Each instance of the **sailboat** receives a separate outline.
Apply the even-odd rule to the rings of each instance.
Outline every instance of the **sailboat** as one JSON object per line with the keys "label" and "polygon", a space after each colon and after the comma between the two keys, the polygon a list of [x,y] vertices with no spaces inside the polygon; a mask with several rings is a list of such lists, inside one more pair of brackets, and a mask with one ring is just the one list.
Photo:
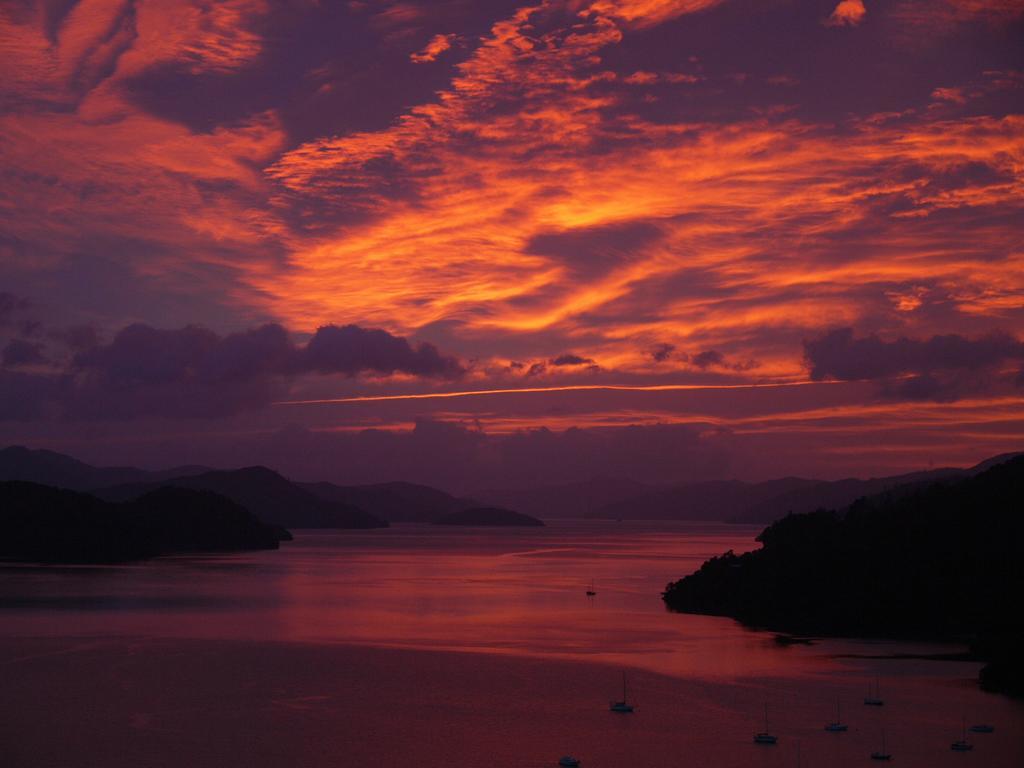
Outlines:
{"label": "sailboat", "polygon": [[754,734],[753,741],[758,744],[773,745],[777,744],[777,737],[769,732],[768,723],[767,702],[764,706],[765,726],[764,731]]}
{"label": "sailboat", "polygon": [[848,725],[842,723],[840,715],[840,706],[838,698],[836,704],[836,716],[835,720],[825,725],[823,730],[831,732],[846,732],[848,729]]}
{"label": "sailboat", "polygon": [[610,711],[621,713],[632,713],[634,710],[634,705],[627,703],[627,695],[626,676],[623,672],[623,695],[621,700],[610,702]]}
{"label": "sailboat", "polygon": [[594,582],[592,578],[590,587],[586,591],[586,596],[592,597],[597,594],[594,586]]}
{"label": "sailboat", "polygon": [[967,734],[966,717],[963,720],[961,739],[954,741],[951,745],[951,750],[961,752],[971,751],[974,745],[967,741],[966,734]]}
{"label": "sailboat", "polygon": [[870,684],[868,696],[864,697],[863,704],[871,706],[883,706],[885,702],[880,696],[880,688],[877,675],[875,681],[874,691],[873,693]]}
{"label": "sailboat", "polygon": [[882,740],[882,745],[881,750],[875,751],[870,754],[870,759],[877,761],[892,761],[892,755],[886,750],[885,735],[884,729],[881,734]]}

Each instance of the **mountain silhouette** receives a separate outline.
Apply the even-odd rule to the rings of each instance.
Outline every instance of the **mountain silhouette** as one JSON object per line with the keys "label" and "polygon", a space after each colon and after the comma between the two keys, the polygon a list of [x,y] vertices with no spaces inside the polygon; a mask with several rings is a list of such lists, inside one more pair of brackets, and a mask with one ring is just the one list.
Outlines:
{"label": "mountain silhouette", "polygon": [[[971,468],[945,468],[870,479],[849,478],[833,481],[788,477],[755,483],[732,480],[690,482],[667,486],[651,486],[627,478],[602,476],[585,481],[520,489],[487,489],[474,492],[471,498],[460,498],[426,485],[398,481],[363,485],[340,485],[329,482],[292,482],[269,469],[254,467],[237,470],[215,470],[197,465],[154,471],[128,467],[95,467],[56,452],[14,446],[0,450],[0,480],[24,480],[76,490],[85,490],[122,500],[166,484],[187,487],[202,487],[221,492],[269,520],[291,527],[370,527],[388,522],[431,522],[448,513],[473,507],[487,506],[514,509],[539,518],[584,518],[638,520],[702,520],[765,525],[791,512],[802,513],[821,508],[844,508],[859,498],[883,492],[905,492],[936,481],[973,476],[1018,454],[1008,453],[985,460]],[[226,474],[243,473],[232,481]]]}
{"label": "mountain silhouette", "polygon": [[389,526],[386,521],[352,505],[324,500],[266,467],[255,466],[234,470],[213,470],[198,474],[158,481],[120,485],[97,490],[96,495],[111,501],[123,501],[137,498],[161,485],[210,491],[224,496],[249,510],[263,521],[288,528],[377,528]]}
{"label": "mountain silhouette", "polygon": [[886,492],[905,493],[938,481],[970,477],[1020,454],[1008,453],[985,460],[971,468],[944,468],[869,479],[850,478],[833,481],[825,481],[791,477],[757,483],[747,483],[735,480],[688,483],[649,491],[598,507],[590,513],[591,517],[613,519],[705,520],[750,524],[766,524],[779,519],[790,513],[805,513],[821,508],[845,508],[859,498]]}
{"label": "mountain silhouette", "polygon": [[209,467],[187,466],[157,471],[150,471],[132,467],[95,467],[64,454],[43,449],[30,449],[23,446],[11,446],[0,450],[0,481],[18,480],[74,490],[85,491],[122,484],[152,482],[211,471]]}
{"label": "mountain silhouette", "polygon": [[288,532],[260,521],[247,510],[225,497],[205,491],[166,487],[156,489],[128,503],[113,503],[89,494],[22,481],[0,482],[0,558],[19,561],[55,563],[115,563],[175,553],[267,549],[277,549],[279,540],[290,539]]}
{"label": "mountain silhouette", "polygon": [[429,486],[405,482],[394,482],[364,485],[342,486],[327,482],[299,483],[297,485],[324,500],[352,505],[390,522],[432,522],[448,513],[475,506],[480,506],[478,502],[467,499],[461,499]]}

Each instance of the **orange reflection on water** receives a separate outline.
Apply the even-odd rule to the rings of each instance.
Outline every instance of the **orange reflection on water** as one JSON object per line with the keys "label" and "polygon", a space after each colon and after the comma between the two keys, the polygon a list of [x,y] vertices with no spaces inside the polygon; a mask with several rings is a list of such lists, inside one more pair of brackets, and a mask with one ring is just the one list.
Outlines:
{"label": "orange reflection on water", "polygon": [[[305,532],[277,552],[167,559],[125,568],[27,570],[1,584],[27,608],[7,614],[5,634],[61,634],[73,625],[76,635],[132,635],[363,644],[393,648],[438,649],[536,657],[579,658],[690,676],[737,676],[766,673],[783,663],[792,671],[793,654],[781,655],[769,635],[750,632],[728,619],[666,613],[659,595],[666,583],[696,569],[706,558],[729,549],[741,551],[755,547],[756,527],[696,524],[554,521],[544,528],[494,531],[409,525],[368,532]],[[588,599],[585,592],[592,581],[598,595]]]}

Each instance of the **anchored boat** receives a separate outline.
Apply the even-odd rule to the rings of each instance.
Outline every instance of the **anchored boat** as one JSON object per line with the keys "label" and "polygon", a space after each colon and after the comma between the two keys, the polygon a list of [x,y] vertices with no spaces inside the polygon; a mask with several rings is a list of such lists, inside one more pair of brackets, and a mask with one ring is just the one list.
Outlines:
{"label": "anchored boat", "polygon": [[885,734],[883,729],[881,736],[882,745],[880,750],[872,752],[870,755],[870,759],[877,761],[892,761],[892,755],[886,750]]}
{"label": "anchored boat", "polygon": [[623,672],[623,693],[622,700],[610,702],[610,711],[621,713],[632,713],[634,710],[634,705],[628,703],[627,698],[627,691],[626,676]]}
{"label": "anchored boat", "polygon": [[768,714],[767,703],[764,704],[764,712],[765,726],[764,731],[755,734],[753,740],[756,744],[773,745],[777,743],[777,736],[770,733],[768,725]]}
{"label": "anchored boat", "polygon": [[840,711],[840,705],[837,698],[836,705],[836,716],[835,720],[825,725],[823,730],[830,732],[845,732],[848,730],[848,726],[841,722]]}

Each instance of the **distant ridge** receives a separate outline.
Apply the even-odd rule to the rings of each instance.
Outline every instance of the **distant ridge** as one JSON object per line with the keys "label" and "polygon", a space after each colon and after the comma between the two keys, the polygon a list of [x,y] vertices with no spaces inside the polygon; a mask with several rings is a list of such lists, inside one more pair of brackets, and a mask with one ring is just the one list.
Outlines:
{"label": "distant ridge", "polygon": [[111,501],[125,501],[134,499],[161,486],[169,486],[209,491],[220,494],[251,511],[263,521],[288,528],[379,528],[388,526],[387,521],[349,504],[324,500],[266,467],[255,466],[234,470],[212,470],[201,474],[167,479],[155,482],[126,484],[97,490],[96,495]]}
{"label": "distant ridge", "polygon": [[780,496],[821,485],[821,481],[809,480],[793,476],[759,483],[747,483],[735,480],[698,482],[650,491],[640,496],[625,499],[616,503],[604,505],[593,512],[591,518],[629,519],[712,520],[732,520],[758,505]]}
{"label": "distant ridge", "polygon": [[938,482],[945,482],[972,477],[1024,454],[1020,452],[1008,452],[985,460],[969,468],[943,468],[908,473],[899,475],[863,480],[853,478],[823,482],[785,493],[752,506],[743,513],[733,517],[728,521],[742,523],[769,523],[782,517],[791,512],[796,513],[810,512],[820,508],[833,509],[847,507],[858,499],[883,493],[908,493]]}
{"label": "distant ridge", "polygon": [[934,482],[969,476],[972,471],[952,468],[934,470],[866,480],[851,478],[834,481],[820,481],[807,484],[757,502],[729,518],[729,522],[759,524],[772,522],[791,512],[796,513],[808,512],[820,508],[840,508],[848,506],[859,498],[873,495],[901,487],[924,485]]}
{"label": "distant ridge", "polygon": [[64,454],[44,449],[30,449],[23,446],[11,446],[0,450],[0,481],[11,481],[18,480],[74,490],[84,491],[128,483],[155,482],[161,480],[208,472],[211,468],[199,466],[185,466],[159,471],[150,471],[132,467],[95,467]]}
{"label": "distant ridge", "polygon": [[[597,477],[584,481],[522,489],[496,489],[476,491],[471,498],[461,498],[426,485],[399,481],[361,485],[340,485],[329,482],[292,482],[268,468],[255,467],[238,470],[215,470],[197,465],[154,471],[128,467],[95,467],[60,453],[14,446],[0,450],[0,480],[23,480],[72,489],[97,492],[107,497],[122,499],[165,484],[187,487],[208,487],[258,511],[282,519],[273,521],[291,527],[323,527],[332,516],[344,521],[339,505],[352,513],[345,527],[360,527],[387,522],[432,522],[447,514],[472,507],[489,506],[513,509],[540,519],[562,518],[703,521],[767,524],[792,512],[808,512],[820,508],[844,508],[859,498],[883,492],[897,492],[974,475],[1024,453],[1010,452],[991,457],[970,468],[942,468],[880,478],[825,481],[791,476],[757,483],[729,480],[691,482],[668,486],[653,486],[622,477]],[[263,485],[271,498],[255,490]],[[242,473],[232,481],[229,473]],[[336,505],[331,514],[325,504]]]}
{"label": "distant ridge", "polygon": [[[284,519],[290,522],[272,521],[290,527],[337,527],[337,521],[344,523],[339,527],[381,527],[387,522],[430,522],[451,511],[481,505],[477,501],[459,498],[429,486],[403,482],[342,486],[327,482],[295,483],[267,468],[255,467],[236,470],[219,470],[197,465],[154,471],[130,467],[96,467],[57,452],[20,446],[0,449],[0,480],[20,480],[74,490],[95,492],[107,499],[123,501],[164,485],[204,488],[221,492],[263,517]],[[257,489],[265,487],[271,494],[270,501]],[[286,489],[281,482],[289,483],[294,488]],[[338,510],[348,508],[348,516]],[[243,473],[231,478],[228,473]]]}
{"label": "distant ridge", "polygon": [[578,516],[595,519],[707,521],[765,525],[792,513],[810,512],[820,508],[845,508],[860,498],[886,492],[905,492],[935,483],[973,476],[1023,454],[1011,452],[990,458],[970,468],[943,468],[870,479],[851,478],[833,481],[788,477],[756,483],[733,480],[720,480],[684,483],[666,487],[653,487],[636,484],[642,490],[637,493],[622,493],[631,481],[618,482],[619,498],[601,500],[583,484],[539,488],[532,491],[486,491],[474,494],[489,503],[507,503],[542,518],[573,516],[565,514],[562,497],[579,488],[582,496],[574,502],[565,502]]}
{"label": "distant ridge", "polygon": [[468,499],[462,499],[432,487],[408,482],[393,482],[364,485],[342,486],[327,482],[297,483],[297,485],[323,500],[353,505],[390,522],[432,522],[448,513],[475,506],[480,506],[479,502]]}

